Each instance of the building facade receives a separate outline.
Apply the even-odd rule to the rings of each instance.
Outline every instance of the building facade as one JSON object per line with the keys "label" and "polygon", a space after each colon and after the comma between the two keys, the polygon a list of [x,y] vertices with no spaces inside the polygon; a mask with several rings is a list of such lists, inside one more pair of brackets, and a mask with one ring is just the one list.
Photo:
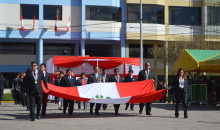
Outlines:
{"label": "building facade", "polygon": [[[9,73],[22,72],[29,68],[31,60],[40,63],[44,62],[50,57],[56,55],[95,56],[118,57],[140,57],[140,0],[36,0],[0,0],[0,72]],[[220,42],[220,0],[143,0],[143,22],[144,60],[150,61],[154,70],[157,75],[163,75],[164,65],[156,60],[153,52],[159,45],[163,45],[167,42],[173,42],[181,39],[192,40],[197,36],[205,36],[205,41],[212,41],[216,43]],[[58,19],[58,31],[54,31],[56,16]],[[66,31],[69,18],[70,20],[70,31]],[[23,20],[24,30],[21,30],[21,15]]]}

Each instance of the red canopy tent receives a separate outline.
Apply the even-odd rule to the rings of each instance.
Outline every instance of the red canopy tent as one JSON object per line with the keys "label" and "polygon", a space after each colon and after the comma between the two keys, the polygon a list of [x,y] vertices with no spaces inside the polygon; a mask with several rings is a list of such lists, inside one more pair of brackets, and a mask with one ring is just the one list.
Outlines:
{"label": "red canopy tent", "polygon": [[128,74],[129,69],[131,69],[134,71],[134,75],[138,75],[138,74],[140,70],[140,59],[138,58],[129,58],[109,57],[86,57],[68,56],[54,56],[49,59],[48,59],[46,63],[47,65],[47,71],[52,74],[54,74],[59,66],[63,72],[65,72],[67,68],[71,68],[73,71],[77,76],[81,74],[83,72],[87,74],[87,75],[93,73],[93,67],[95,66],[99,66],[100,69],[105,68],[109,69],[107,70],[108,74],[113,74],[114,67],[115,68],[119,68],[120,72],[120,74],[126,76],[124,75]]}

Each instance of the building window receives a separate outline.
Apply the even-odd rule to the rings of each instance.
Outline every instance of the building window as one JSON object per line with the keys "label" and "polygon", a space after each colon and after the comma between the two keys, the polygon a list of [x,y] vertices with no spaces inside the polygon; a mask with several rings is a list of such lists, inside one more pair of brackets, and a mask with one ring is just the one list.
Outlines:
{"label": "building window", "polygon": [[173,7],[169,7],[170,15],[170,24],[173,25],[201,25],[201,7],[181,7],[171,6]]}
{"label": "building window", "polygon": [[58,20],[62,20],[62,6],[47,5],[44,5],[44,20],[55,20],[56,18],[56,16],[58,16]]}
{"label": "building window", "polygon": [[[140,57],[140,45],[138,44],[130,44],[129,47],[129,57]],[[144,58],[153,58],[153,45],[143,45],[143,51],[144,49],[143,54]]]}
{"label": "building window", "polygon": [[86,20],[96,20],[111,21],[116,21],[121,22],[121,8],[106,6],[86,6]]}
{"label": "building window", "polygon": [[38,19],[39,17],[39,5],[33,5],[25,4],[21,4],[20,7],[21,13],[23,17],[23,19],[33,19],[35,15],[35,19]]}
{"label": "building window", "polygon": [[207,6],[207,10],[208,16],[207,14],[208,18],[207,16],[208,21],[208,25],[215,25],[220,26],[220,7],[213,7],[209,6],[208,8]]}
{"label": "building window", "polygon": [[61,44],[55,43],[57,44],[51,43],[45,43],[44,46],[44,55],[74,55],[74,52],[75,44],[65,44],[67,43],[63,44]]}
{"label": "building window", "polygon": [[112,57],[113,55],[113,48],[112,44],[110,45],[111,44],[106,45],[108,44],[86,44],[86,55],[100,57]]}
{"label": "building window", "polygon": [[[143,23],[151,23],[164,24],[164,6],[158,5],[143,4]],[[127,7],[127,19],[128,23],[139,23],[140,21],[140,5],[136,4],[128,4]]]}
{"label": "building window", "polygon": [[0,54],[27,54],[32,55],[36,54],[35,43],[0,43]]}

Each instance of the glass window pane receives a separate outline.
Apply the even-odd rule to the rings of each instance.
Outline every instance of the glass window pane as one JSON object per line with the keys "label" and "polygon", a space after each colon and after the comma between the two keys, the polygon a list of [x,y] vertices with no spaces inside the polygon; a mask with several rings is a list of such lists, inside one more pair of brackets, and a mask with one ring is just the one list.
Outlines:
{"label": "glass window pane", "polygon": [[12,43],[6,42],[8,43],[0,43],[0,54],[36,54],[35,51],[36,53],[35,49],[36,51],[35,47],[35,43]]}
{"label": "glass window pane", "polygon": [[169,6],[170,16],[170,24],[173,25],[201,25],[201,7],[181,7],[171,6],[170,8]]}
{"label": "glass window pane", "polygon": [[45,43],[44,46],[44,55],[74,55],[74,52],[75,44],[61,44],[55,43],[57,44],[53,43]]}
{"label": "glass window pane", "polygon": [[121,8],[106,6],[86,6],[86,20],[97,20],[112,21],[116,21],[120,22],[121,20]]}
{"label": "glass window pane", "polygon": [[213,7],[209,6],[207,9],[208,16],[207,20],[208,18],[208,25],[215,25],[220,26],[220,7]]}
{"label": "glass window pane", "polygon": [[[164,6],[159,5],[143,4],[143,23],[153,23],[164,24]],[[138,4],[128,4],[127,7],[127,19],[129,23],[139,23],[140,21],[140,5]]]}
{"label": "glass window pane", "polygon": [[35,15],[35,19],[38,19],[39,17],[39,5],[32,5],[26,4],[22,4],[20,5],[21,11],[21,13],[23,17],[23,19],[33,19]]}
{"label": "glass window pane", "polygon": [[[129,47],[129,57],[140,57],[140,45],[138,44],[130,44]],[[143,45],[143,52],[144,50],[143,54],[144,58],[153,58],[154,57],[153,54],[153,45]]]}
{"label": "glass window pane", "polygon": [[44,5],[44,20],[55,20],[57,15],[58,15],[58,19],[61,20],[62,20],[62,6],[47,5]]}

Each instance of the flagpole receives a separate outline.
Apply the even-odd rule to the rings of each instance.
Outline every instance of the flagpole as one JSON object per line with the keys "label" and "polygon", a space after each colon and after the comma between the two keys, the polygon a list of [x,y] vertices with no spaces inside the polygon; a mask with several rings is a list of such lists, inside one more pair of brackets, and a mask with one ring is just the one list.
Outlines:
{"label": "flagpole", "polygon": [[143,42],[142,29],[142,16],[143,18],[142,14],[143,16],[142,7],[142,0],[140,0],[140,62],[141,60],[140,65],[140,69],[143,70]]}

